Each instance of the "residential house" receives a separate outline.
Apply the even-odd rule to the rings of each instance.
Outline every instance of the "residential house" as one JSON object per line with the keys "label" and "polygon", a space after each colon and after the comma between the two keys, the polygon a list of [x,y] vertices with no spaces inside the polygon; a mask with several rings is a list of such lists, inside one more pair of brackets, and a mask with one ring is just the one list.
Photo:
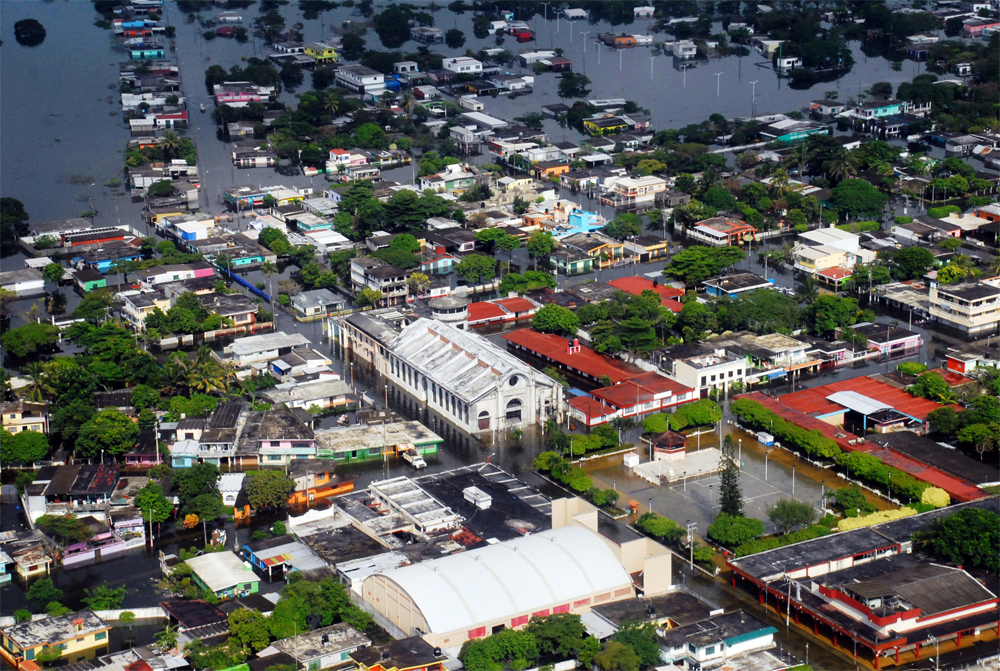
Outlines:
{"label": "residential house", "polygon": [[90,610],[83,610],[56,617],[46,616],[0,628],[0,655],[16,669],[41,669],[41,662],[34,661],[45,648],[58,649],[61,653],[58,661],[64,661],[71,664],[91,658],[97,653],[107,650],[109,643],[108,635],[112,627]]}
{"label": "residential house", "polygon": [[531,173],[537,180],[551,180],[569,172],[570,168],[569,164],[561,160],[554,160],[552,161],[544,161],[534,164],[531,169]]}
{"label": "residential house", "polygon": [[187,560],[187,564],[193,572],[192,580],[199,587],[210,591],[220,598],[258,594],[260,578],[254,573],[250,564],[241,560],[230,551],[212,552]]}
{"label": "residential house", "polygon": [[256,85],[249,82],[227,82],[214,85],[213,92],[215,104],[220,107],[224,105],[240,108],[245,107],[252,102],[265,103],[270,101],[276,94],[274,87]]}
{"label": "residential house", "polygon": [[335,76],[335,83],[354,92],[364,94],[381,95],[385,90],[384,74],[362,65],[345,65],[337,69]]}
{"label": "residential house", "polygon": [[198,261],[187,264],[179,264],[155,266],[139,271],[135,271],[135,275],[145,287],[150,288],[163,283],[207,277],[213,277],[214,269],[209,263]]}
{"label": "residential house", "polygon": [[633,177],[619,177],[611,184],[609,190],[601,195],[600,199],[602,203],[619,207],[650,207],[654,205],[659,194],[664,194],[667,190],[667,182],[661,178],[653,176]]}
{"label": "residential house", "polygon": [[593,272],[595,259],[590,255],[579,249],[571,247],[558,246],[549,256],[549,262],[552,267],[568,276],[583,274]]}
{"label": "residential house", "polygon": [[724,296],[731,298],[743,293],[760,289],[768,289],[773,288],[775,279],[768,280],[749,272],[735,272],[705,281],[704,284],[708,295],[718,297]]}
{"label": "residential house", "polygon": [[251,411],[245,414],[244,426],[239,436],[236,450],[238,454],[254,458],[258,465],[283,465],[297,459],[312,459],[316,457],[315,437],[313,431],[291,410],[281,407],[276,407],[266,411]]}
{"label": "residential house", "polygon": [[716,217],[698,222],[692,227],[686,229],[687,236],[714,246],[738,246],[755,239],[757,231],[753,226],[742,222],[733,222],[724,217]]}
{"label": "residential house", "polygon": [[679,40],[673,43],[672,49],[674,57],[680,60],[689,60],[694,59],[697,55],[697,45],[691,40]]}
{"label": "residential house", "polygon": [[877,351],[880,357],[894,357],[913,353],[924,343],[920,333],[888,324],[870,323],[857,324],[852,327],[856,334],[865,336],[867,340],[867,347],[869,351]]}
{"label": "residential house", "polygon": [[103,288],[107,286],[107,277],[99,271],[93,268],[86,267],[75,271],[71,273],[74,284],[84,293],[86,293],[99,288]]}
{"label": "residential house", "polygon": [[674,379],[684,386],[695,389],[698,397],[706,397],[711,388],[727,394],[733,384],[743,385],[748,372],[749,364],[745,358],[723,348],[719,348],[706,344],[697,344],[692,346],[676,346],[664,353],[654,353],[654,362],[661,366]]}
{"label": "residential house", "polygon": [[862,104],[857,107],[850,110],[851,116],[858,119],[867,120],[904,114],[909,112],[909,103],[897,100],[886,100],[882,101],[870,101]]}
{"label": "residential house", "polygon": [[3,429],[13,434],[25,431],[35,431],[41,433],[48,433],[49,425],[48,406],[44,403],[36,403],[23,400],[4,402],[0,405],[0,412]]}
{"label": "residential house", "polygon": [[986,34],[1000,30],[1000,20],[993,18],[975,18],[964,21],[962,29],[962,36],[968,38],[981,38]]}
{"label": "residential house", "polygon": [[317,289],[298,293],[291,298],[292,304],[295,315],[295,320],[303,322],[314,321],[343,310],[347,307],[347,299],[328,289]]}
{"label": "residential house", "polygon": [[597,232],[585,234],[581,233],[571,235],[561,238],[559,242],[563,246],[586,254],[591,257],[599,268],[608,268],[620,261],[624,258],[624,243]]}
{"label": "residential house", "polygon": [[657,642],[660,647],[660,657],[666,664],[682,665],[686,668],[716,668],[724,663],[732,668],[749,668],[774,670],[788,668],[777,657],[767,654],[760,663],[740,659],[774,647],[777,629],[741,610],[726,614],[714,616],[708,619],[678,627],[657,629]]}
{"label": "residential house", "polygon": [[303,45],[303,53],[320,63],[336,62],[339,58],[336,49],[333,45],[323,42],[310,42]]}
{"label": "residential house", "polygon": [[[360,649],[351,654],[351,658],[355,663],[355,671],[445,671],[444,663],[449,659],[436,648],[419,636],[413,636],[378,645],[374,645]],[[585,10],[565,10],[564,14],[571,12],[585,12]]]}
{"label": "residential house", "polygon": [[44,292],[44,286],[45,282],[41,271],[33,268],[25,268],[23,269],[0,272],[0,288],[9,292],[14,293],[18,296],[36,294]]}
{"label": "residential house", "polygon": [[476,183],[478,173],[470,166],[459,164],[447,165],[442,172],[432,175],[420,177],[419,187],[422,191],[429,189],[433,192],[442,191],[446,192],[463,191],[473,187]]}
{"label": "residential house", "polygon": [[966,376],[977,368],[1000,368],[1000,353],[994,348],[986,346],[967,345],[962,347],[948,348],[946,355],[946,370]]}
{"label": "residential house", "polygon": [[440,28],[429,26],[414,26],[410,28],[410,38],[425,44],[443,43],[445,38],[444,31]]}
{"label": "residential house", "polygon": [[588,133],[593,136],[600,136],[613,135],[627,132],[630,128],[629,123],[623,118],[619,116],[597,116],[584,119],[584,126]]}
{"label": "residential house", "polygon": [[482,62],[470,57],[457,57],[453,58],[445,58],[442,64],[443,69],[458,74],[477,74],[483,72],[483,67]]}
{"label": "residential house", "polygon": [[405,302],[408,292],[407,273],[379,259],[367,257],[351,259],[351,280],[353,289],[356,294],[366,287],[382,293],[382,305],[397,305]]}
{"label": "residential house", "polygon": [[631,252],[632,256],[638,257],[638,262],[643,263],[652,262],[666,258],[668,253],[669,244],[667,240],[656,235],[648,234],[636,236],[633,240],[625,242],[625,247],[627,252]]}
{"label": "residential house", "polygon": [[123,295],[123,301],[121,313],[127,323],[137,331],[145,331],[145,319],[157,309],[165,313],[170,309],[170,301],[161,291],[147,291]]}
{"label": "residential house", "polygon": [[300,459],[294,461],[289,465],[287,475],[295,484],[295,488],[290,496],[288,501],[289,505],[308,504],[333,496],[353,491],[353,481],[347,481],[341,482],[333,473],[333,464],[325,459],[308,460]]}
{"label": "residential house", "polygon": [[655,8],[651,6],[642,6],[633,8],[634,18],[639,19],[652,19],[654,16]]}
{"label": "residential house", "polygon": [[257,305],[246,296],[238,293],[226,294],[212,293],[198,297],[201,307],[210,313],[218,315],[224,319],[230,321],[233,327],[247,326],[255,322],[257,309]]}
{"label": "residential house", "polygon": [[822,134],[831,135],[831,128],[822,124],[806,120],[784,119],[762,127],[759,132],[760,138],[765,141],[771,142],[775,141],[792,142],[803,139],[812,135]]}
{"label": "residential house", "polygon": [[238,366],[243,367],[251,364],[270,361],[297,349],[310,346],[312,342],[301,334],[287,334],[283,332],[248,336],[234,340],[226,349]]}

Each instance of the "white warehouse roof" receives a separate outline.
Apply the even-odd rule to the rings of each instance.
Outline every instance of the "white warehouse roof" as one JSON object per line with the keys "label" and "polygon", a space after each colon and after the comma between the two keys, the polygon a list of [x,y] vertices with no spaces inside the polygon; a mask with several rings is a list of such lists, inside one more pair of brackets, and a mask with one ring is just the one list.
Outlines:
{"label": "white warehouse roof", "polygon": [[828,396],[827,400],[864,415],[871,415],[881,410],[894,409],[888,405],[864,395],[851,391],[840,391]]}
{"label": "white warehouse roof", "polygon": [[568,526],[388,571],[381,574],[406,592],[423,615],[432,634],[471,629],[484,623],[509,620],[511,616],[566,604],[598,592],[611,592],[632,586],[630,576],[601,538],[590,530],[575,526]]}

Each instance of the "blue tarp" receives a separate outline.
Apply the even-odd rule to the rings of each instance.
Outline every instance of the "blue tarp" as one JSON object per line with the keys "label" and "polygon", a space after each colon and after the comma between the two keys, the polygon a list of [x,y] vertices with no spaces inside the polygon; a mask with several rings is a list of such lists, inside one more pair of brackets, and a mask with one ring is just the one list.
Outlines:
{"label": "blue tarp", "polygon": [[787,375],[784,370],[778,370],[776,371],[771,371],[766,373],[765,376],[769,379],[773,379]]}

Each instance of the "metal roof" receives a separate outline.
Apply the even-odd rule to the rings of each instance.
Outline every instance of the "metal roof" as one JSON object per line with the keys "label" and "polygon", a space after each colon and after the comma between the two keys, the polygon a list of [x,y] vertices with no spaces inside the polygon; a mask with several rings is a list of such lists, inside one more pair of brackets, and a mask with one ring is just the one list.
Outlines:
{"label": "metal roof", "polygon": [[630,576],[598,535],[582,527],[569,526],[503,542],[485,547],[388,571],[382,574],[405,591],[424,616],[431,632],[438,633],[471,629],[485,623],[507,620],[514,616],[572,602],[599,592],[611,592],[632,587]]}
{"label": "metal roof", "polygon": [[882,410],[893,410],[892,406],[886,404],[864,395],[851,391],[840,391],[827,396],[827,400],[847,408],[865,415],[870,415]]}

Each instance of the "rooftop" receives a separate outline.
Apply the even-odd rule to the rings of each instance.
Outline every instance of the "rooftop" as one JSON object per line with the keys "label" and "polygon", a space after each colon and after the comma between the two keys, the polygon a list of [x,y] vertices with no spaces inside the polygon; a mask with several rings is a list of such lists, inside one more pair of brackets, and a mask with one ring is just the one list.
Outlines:
{"label": "rooftop", "polygon": [[666,630],[658,630],[658,637],[661,645],[676,648],[686,647],[691,644],[700,647],[726,642],[736,639],[743,640],[747,635],[759,632],[760,634],[775,633],[777,630],[751,615],[740,610],[706,619],[695,623]]}
{"label": "rooftop", "polygon": [[981,282],[977,283],[968,283],[956,285],[938,285],[938,294],[945,294],[969,301],[972,301],[989,297],[1000,296],[1000,288],[984,283]]}
{"label": "rooftop", "polygon": [[108,630],[112,627],[90,610],[85,610],[56,617],[46,616],[37,620],[12,625],[3,629],[3,635],[13,641],[24,650],[41,645],[53,645],[86,635]]}
{"label": "rooftop", "polygon": [[212,592],[218,592],[230,589],[237,584],[260,581],[248,563],[244,562],[230,551],[209,553],[187,560],[187,564]]}
{"label": "rooftop", "polygon": [[679,589],[658,596],[633,598],[593,607],[593,610],[614,625],[619,625],[633,621],[641,621],[652,618],[657,619],[667,617],[676,626],[683,626],[706,619],[719,607],[690,592]]}
{"label": "rooftop", "polygon": [[299,333],[288,334],[283,332],[249,336],[237,339],[230,345],[230,351],[238,357],[284,348],[293,348],[310,344],[310,340]]}
{"label": "rooftop", "polygon": [[570,352],[571,342],[559,335],[539,333],[530,329],[520,329],[502,335],[503,339],[526,350],[539,357],[550,359],[571,369],[585,374],[595,379],[606,376],[616,383],[645,372],[634,365],[602,355],[587,347],[580,346],[579,351]]}
{"label": "rooftop", "polygon": [[339,623],[334,625],[317,629],[307,633],[274,642],[272,646],[289,655],[302,664],[308,666],[309,661],[340,651],[362,647],[369,645],[371,640],[346,623]]}
{"label": "rooftop", "polygon": [[440,654],[435,654],[435,648],[418,636],[414,636],[406,638],[395,640],[385,644],[369,646],[351,653],[351,658],[357,663],[369,668],[380,664],[383,668],[410,669],[421,667],[429,667],[437,663],[447,661],[447,657]]}
{"label": "rooftop", "polygon": [[875,435],[870,438],[872,441],[904,454],[943,471],[962,478],[971,483],[980,486],[1000,484],[1000,470],[993,466],[974,459],[951,447],[935,442],[928,438],[909,431],[896,431],[888,433]]}

